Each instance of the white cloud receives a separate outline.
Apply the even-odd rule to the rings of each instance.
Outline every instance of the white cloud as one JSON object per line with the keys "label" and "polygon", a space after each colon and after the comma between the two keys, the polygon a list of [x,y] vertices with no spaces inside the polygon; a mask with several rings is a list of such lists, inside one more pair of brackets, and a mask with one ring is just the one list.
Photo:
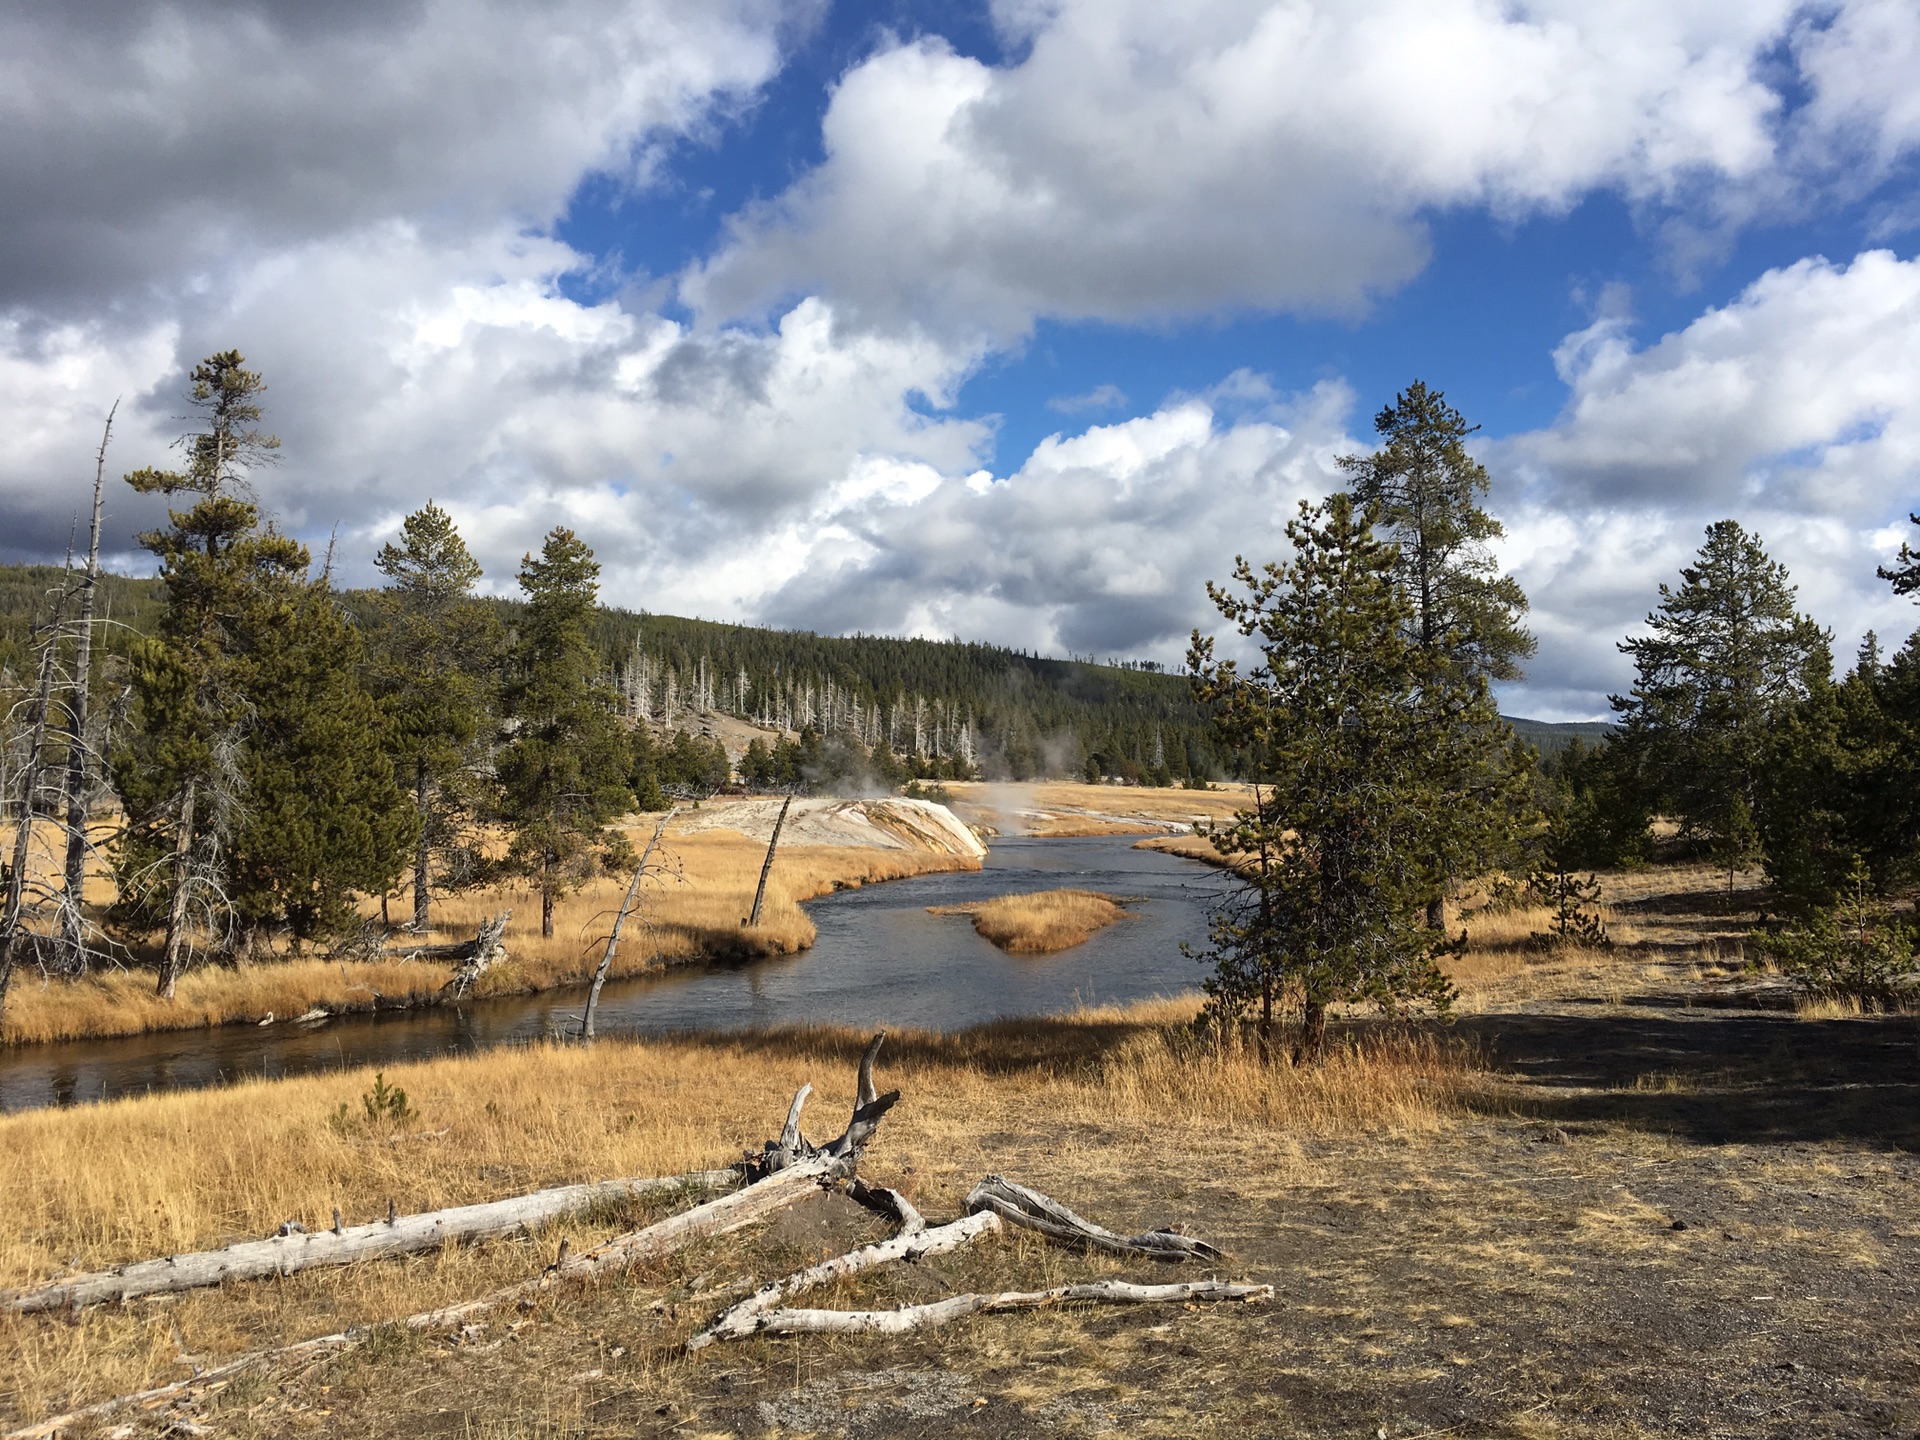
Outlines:
{"label": "white cloud", "polygon": [[1204,399],[1176,400],[1147,416],[1044,440],[1014,473],[985,484],[979,476],[945,478],[916,503],[853,506],[829,517],[837,540],[819,547],[803,572],[766,599],[766,611],[829,630],[861,628],[935,635],[987,636],[1049,651],[1179,658],[1191,627],[1218,628],[1203,582],[1226,577],[1237,552],[1259,562],[1279,557],[1297,500],[1322,495],[1339,484],[1335,456],[1355,448],[1343,427],[1353,396],[1343,385],[1329,384],[1228,425]]}
{"label": "white cloud", "polygon": [[132,3],[11,6],[0,20],[0,195],[0,307],[26,303],[58,314],[111,301],[151,303],[138,289],[155,282],[164,295],[192,276],[217,289],[233,261],[399,216],[451,236],[513,220],[544,225],[590,169],[637,180],[661,144],[708,124],[716,109],[742,103],[777,69],[783,13],[802,19],[819,8],[813,0],[564,0],[533,7],[502,0],[420,0],[407,4],[220,3],[216,0],[136,0]]}
{"label": "white cloud", "polygon": [[[1345,5],[1226,0],[1183,6],[1177,18],[1150,0],[1063,0],[998,11],[1010,38],[1032,42],[1019,62],[992,68],[928,39],[884,49],[844,76],[825,119],[826,162],[776,200],[738,217],[731,242],[685,281],[686,295],[715,314],[751,312],[784,294],[821,292],[867,323],[921,322],[1014,336],[1038,316],[1126,320],[1256,307],[1350,312],[1421,270],[1428,254],[1423,217],[1438,206],[1484,206],[1508,217],[1562,212],[1595,188],[1612,188],[1641,203],[1676,202],[1705,186],[1775,185],[1782,95],[1760,78],[1764,60],[1791,37],[1798,7],[1789,0],[1734,5],[1636,0],[1599,7],[1562,0],[1367,0]],[[1898,104],[1840,76],[1836,37],[1806,34],[1807,83],[1830,105],[1829,132]],[[1896,126],[1882,132],[1893,151],[1912,143]]]}
{"label": "white cloud", "polygon": [[1542,643],[1532,682],[1591,714],[1607,689],[1622,689],[1630,673],[1611,648],[1657,601],[1657,584],[1672,581],[1698,548],[1706,523],[1729,515],[1757,533],[1796,577],[1805,609],[1834,630],[1843,663],[1865,629],[1902,640],[1920,617],[1873,574],[1898,548],[1904,514],[1920,503],[1920,263],[1874,250],[1841,267],[1815,257],[1765,274],[1728,305],[1708,310],[1683,329],[1637,349],[1626,321],[1610,317],[1564,341],[1557,360],[1572,395],[1554,426],[1490,447],[1495,465],[1518,482],[1510,559],[1534,600]]}

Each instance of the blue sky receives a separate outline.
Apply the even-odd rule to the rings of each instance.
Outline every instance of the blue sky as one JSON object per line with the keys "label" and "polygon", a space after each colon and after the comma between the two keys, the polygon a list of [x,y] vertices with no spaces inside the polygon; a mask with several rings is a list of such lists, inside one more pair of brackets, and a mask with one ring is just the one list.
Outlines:
{"label": "blue sky", "polygon": [[[765,0],[567,0],[537,12],[493,0],[304,4],[283,0],[142,1],[0,14],[0,119],[13,141],[0,156],[0,406],[14,443],[0,461],[4,558],[57,555],[83,493],[105,406],[124,396],[113,456],[123,469],[163,459],[192,361],[232,344],[266,372],[284,462],[259,482],[273,512],[360,581],[401,516],[431,495],[450,507],[500,590],[547,527],[567,523],[597,547],[613,602],[760,623],[987,638],[1049,651],[1178,658],[1234,554],[1277,557],[1293,506],[1338,484],[1337,457],[1368,444],[1371,413],[1417,376],[1478,422],[1508,563],[1530,592],[1541,652],[1508,708],[1556,719],[1599,715],[1627,677],[1616,648],[1717,517],[1733,514],[1763,534],[1845,656],[1869,626],[1898,641],[1917,617],[1874,578],[1920,504],[1919,13],[1908,1],[1483,0],[1030,0],[924,5]],[[116,495],[109,547],[132,569],[152,506]]]}

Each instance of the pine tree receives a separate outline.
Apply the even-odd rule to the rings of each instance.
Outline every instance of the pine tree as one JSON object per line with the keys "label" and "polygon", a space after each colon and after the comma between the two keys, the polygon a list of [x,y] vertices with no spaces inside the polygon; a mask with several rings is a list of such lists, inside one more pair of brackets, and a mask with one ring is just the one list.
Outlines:
{"label": "pine tree", "polygon": [[[1920,551],[1908,543],[1903,543],[1894,566],[1878,568],[1877,575],[1891,583],[1896,594],[1905,595],[1911,594],[1920,595]],[[1915,525],[1920,527],[1920,513],[1911,513],[1909,519]]]}
{"label": "pine tree", "polygon": [[1494,681],[1515,680],[1523,674],[1519,663],[1534,653],[1536,643],[1521,621],[1529,603],[1515,578],[1501,573],[1488,545],[1504,535],[1503,526],[1480,505],[1490,486],[1488,471],[1465,450],[1465,439],[1476,431],[1441,393],[1416,380],[1374,419],[1375,429],[1385,443],[1371,455],[1342,457],[1340,464],[1351,478],[1351,492],[1379,535],[1399,546],[1394,573],[1413,605],[1408,623],[1417,642],[1441,665]]}
{"label": "pine tree", "polygon": [[616,697],[600,679],[598,659],[589,637],[600,569],[590,550],[571,530],[556,527],[546,538],[540,557],[524,556],[518,579],[528,602],[507,694],[507,712],[515,730],[497,761],[503,813],[512,830],[507,863],[534,881],[542,897],[542,936],[552,936],[554,901],[592,878],[600,863],[624,863],[629,847],[607,824],[633,805],[626,783],[631,755],[615,711]]}
{"label": "pine tree", "polygon": [[1611,698],[1622,721],[1619,743],[1631,758],[1650,796],[1680,821],[1685,834],[1708,847],[1731,871],[1750,855],[1770,728],[1829,678],[1831,663],[1828,635],[1795,609],[1795,590],[1784,567],[1769,558],[1759,540],[1730,519],[1709,526],[1705,543],[1677,589],[1662,584],[1660,605],[1648,618],[1650,634],[1619,644],[1635,663],[1636,679],[1631,696]]}
{"label": "pine tree", "polygon": [[228,845],[229,899],[245,935],[284,924],[298,940],[345,931],[355,920],[354,896],[385,894],[406,866],[417,832],[417,820],[394,776],[386,716],[361,679],[361,635],[342,613],[325,577],[307,578],[304,549],[300,573],[273,577],[240,626],[237,679],[250,711],[236,765],[243,787],[239,819]]}
{"label": "pine tree", "polygon": [[136,648],[131,660],[136,727],[112,767],[129,822],[118,860],[121,913],[165,925],[157,991],[170,999],[190,946],[189,928],[197,914],[204,929],[215,929],[230,911],[225,874],[226,847],[238,816],[241,783],[235,762],[248,707],[234,674],[239,622],[262,587],[305,566],[304,550],[285,536],[260,530],[247,476],[271,459],[280,442],[258,428],[264,382],[235,350],[210,356],[191,371],[189,398],[205,425],[181,438],[187,464],[179,472],[144,467],[125,476],[136,492],[199,497],[188,511],[169,510],[169,528],[142,534],[141,543],[158,557],[167,599],[156,637]]}
{"label": "pine tree", "polygon": [[459,884],[477,874],[475,823],[490,807],[491,698],[496,691],[504,636],[496,612],[474,600],[472,588],[482,573],[447,512],[430,501],[403,521],[401,541],[383,545],[374,564],[390,581],[383,593],[370,681],[389,718],[389,738],[397,779],[411,790],[418,831],[413,858],[413,932],[429,933],[434,887]]}
{"label": "pine tree", "polygon": [[1249,905],[1215,918],[1209,1012],[1230,1025],[1257,1009],[1263,1053],[1269,1048],[1275,1005],[1293,1003],[1303,1012],[1302,1057],[1319,1055],[1329,1005],[1364,999],[1392,1009],[1422,1000],[1445,1006],[1452,992],[1436,961],[1449,943],[1423,916],[1449,855],[1445,834],[1458,775],[1499,769],[1511,791],[1527,784],[1501,734],[1484,678],[1441,665],[1413,638],[1411,601],[1396,579],[1397,552],[1373,535],[1350,497],[1339,493],[1287,525],[1293,559],[1255,571],[1244,559],[1235,563],[1240,595],[1210,584],[1209,593],[1225,618],[1256,644],[1263,659],[1245,674],[1234,660],[1216,661],[1212,639],[1195,634],[1187,662],[1197,698],[1214,709],[1217,730],[1228,745],[1255,755],[1264,779],[1254,806],[1215,833],[1215,846],[1243,862]]}
{"label": "pine tree", "polygon": [[[1355,501],[1379,535],[1397,546],[1394,574],[1410,603],[1409,632],[1432,670],[1458,683],[1517,680],[1536,643],[1522,621],[1529,604],[1517,580],[1501,571],[1489,547],[1505,530],[1480,504],[1490,487],[1488,471],[1466,451],[1465,440],[1477,430],[1435,390],[1416,380],[1374,419],[1383,445],[1371,455],[1342,457]],[[1427,905],[1429,922],[1437,929],[1444,926],[1446,893],[1455,874],[1482,867],[1512,847],[1528,816],[1492,803],[1504,790],[1505,762],[1497,762],[1489,774],[1457,777],[1470,793],[1454,813],[1460,824],[1443,839],[1450,858]]]}

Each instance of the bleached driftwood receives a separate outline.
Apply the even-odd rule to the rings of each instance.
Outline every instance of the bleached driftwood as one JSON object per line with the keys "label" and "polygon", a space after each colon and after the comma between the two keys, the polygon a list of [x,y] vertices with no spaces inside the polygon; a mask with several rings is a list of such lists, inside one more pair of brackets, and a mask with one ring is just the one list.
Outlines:
{"label": "bleached driftwood", "polygon": [[[460,967],[443,988],[441,994],[458,1000],[469,994],[479,979],[492,967],[507,957],[502,938],[512,913],[510,909],[483,921],[474,940],[455,947],[445,947],[449,952],[445,958],[461,960]],[[412,953],[415,958],[440,958],[430,953],[444,947],[424,947]]]}
{"label": "bleached driftwood", "polygon": [[29,1313],[83,1308],[90,1305],[197,1288],[434,1249],[448,1241],[469,1242],[507,1235],[595,1205],[683,1190],[711,1190],[738,1184],[739,1171],[698,1171],[675,1177],[617,1180],[557,1187],[496,1201],[437,1210],[350,1227],[334,1228],[290,1233],[218,1249],[127,1264],[0,1295],[0,1312]]}
{"label": "bleached driftwood", "polygon": [[[823,1158],[807,1161],[737,1191],[575,1255],[565,1255],[540,1276],[499,1289],[479,1299],[412,1315],[396,1323],[412,1331],[437,1330],[460,1324],[488,1310],[527,1299],[565,1280],[583,1278],[643,1259],[662,1257],[699,1240],[734,1232],[813,1192],[828,1175],[833,1163]],[[239,1356],[182,1381],[91,1405],[8,1433],[1,1440],[48,1440],[62,1431],[133,1408],[150,1409],[179,1400],[263,1365],[312,1360],[358,1345],[375,1327],[356,1328]]]}
{"label": "bleached driftwood", "polygon": [[1225,1257],[1211,1244],[1165,1229],[1124,1237],[1090,1222],[1044,1194],[992,1174],[980,1182],[966,1199],[969,1212],[987,1210],[1012,1223],[1059,1240],[1122,1255],[1139,1255],[1160,1261],[1177,1263],[1192,1258],[1218,1262]]}
{"label": "bleached driftwood", "polygon": [[756,1316],[752,1333],[793,1334],[811,1333],[897,1335],[944,1325],[973,1314],[1039,1308],[1065,1304],[1088,1303],[1112,1304],[1135,1303],[1255,1301],[1272,1299],[1273,1286],[1205,1281],[1163,1285],[1142,1285],[1119,1281],[1102,1281],[1033,1292],[968,1293],[935,1302],[885,1311],[844,1311],[809,1309],[774,1309]]}
{"label": "bleached driftwood", "polygon": [[847,1192],[850,1198],[865,1207],[896,1221],[900,1228],[899,1235],[910,1235],[927,1228],[927,1221],[903,1194],[893,1189],[871,1185],[856,1175],[849,1180]]}
{"label": "bleached driftwood", "polygon": [[928,1256],[955,1250],[984,1234],[996,1232],[1003,1228],[999,1216],[984,1210],[942,1226],[921,1229],[826,1260],[764,1287],[723,1314],[711,1327],[687,1341],[687,1350],[696,1351],[719,1340],[743,1338],[767,1329],[766,1316],[781,1312],[777,1307],[797,1293],[883,1265],[898,1262],[916,1262]]}
{"label": "bleached driftwood", "polygon": [[814,1146],[800,1129],[801,1113],[813,1087],[806,1083],[795,1094],[779,1139],[765,1143],[760,1156],[747,1155],[746,1162],[750,1175],[765,1176],[810,1159],[824,1157],[834,1162],[833,1174],[844,1177],[853,1175],[860,1153],[874,1133],[881,1118],[901,1099],[899,1090],[876,1095],[872,1069],[885,1037],[885,1031],[874,1035],[859,1062],[855,1106],[848,1127],[838,1138],[824,1146]]}

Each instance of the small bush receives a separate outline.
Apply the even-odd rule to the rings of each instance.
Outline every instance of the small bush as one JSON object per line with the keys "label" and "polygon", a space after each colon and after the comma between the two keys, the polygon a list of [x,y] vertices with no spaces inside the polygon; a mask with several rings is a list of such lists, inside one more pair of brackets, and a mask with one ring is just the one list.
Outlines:
{"label": "small bush", "polygon": [[1873,894],[1866,866],[1855,860],[1838,905],[1813,911],[1808,919],[1775,933],[1754,932],[1753,943],[1781,972],[1812,994],[1849,996],[1862,1001],[1891,1002],[1920,976],[1920,929],[1894,919],[1888,907]]}
{"label": "small bush", "polygon": [[329,1119],[332,1129],[345,1134],[361,1125],[370,1128],[397,1127],[419,1119],[418,1112],[412,1107],[404,1089],[384,1082],[384,1072],[377,1072],[373,1087],[363,1093],[361,1100],[363,1119],[358,1122],[350,1115],[349,1103],[342,1101]]}
{"label": "small bush", "polygon": [[1536,870],[1530,878],[1528,888],[1539,902],[1554,912],[1548,931],[1534,933],[1530,938],[1535,949],[1550,949],[1565,946],[1608,948],[1612,943],[1598,914],[1589,908],[1598,905],[1600,890],[1596,877],[1589,873],[1584,877],[1563,867],[1555,865]]}

